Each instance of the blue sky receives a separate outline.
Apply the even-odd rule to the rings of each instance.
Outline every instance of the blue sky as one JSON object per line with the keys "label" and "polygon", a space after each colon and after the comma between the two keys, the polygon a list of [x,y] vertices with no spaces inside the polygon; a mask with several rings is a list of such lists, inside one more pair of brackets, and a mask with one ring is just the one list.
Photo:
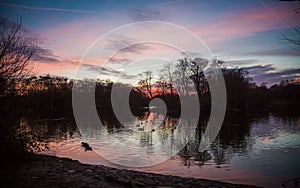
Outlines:
{"label": "blue sky", "polygon": [[[299,39],[300,37],[293,29],[300,26],[300,13],[296,14],[294,9],[300,7],[300,2],[282,2],[274,0],[241,1],[231,0],[195,1],[191,0],[143,1],[132,0],[128,1],[54,1],[6,1],[0,0],[1,15],[13,18],[22,18],[23,25],[33,32],[41,36],[43,42],[40,57],[48,56],[35,63],[35,73],[40,74],[51,74],[72,77],[75,73],[82,55],[86,50],[97,38],[122,25],[142,21],[161,21],[178,25],[187,29],[201,38],[217,58],[225,60],[227,67],[246,67],[250,74],[258,84],[263,81],[273,84],[282,80],[300,77],[300,47],[281,39],[281,32],[292,38]],[[99,65],[99,61],[92,60],[84,64]],[[164,48],[160,46],[159,50],[160,54]],[[169,53],[168,48],[164,53]]]}

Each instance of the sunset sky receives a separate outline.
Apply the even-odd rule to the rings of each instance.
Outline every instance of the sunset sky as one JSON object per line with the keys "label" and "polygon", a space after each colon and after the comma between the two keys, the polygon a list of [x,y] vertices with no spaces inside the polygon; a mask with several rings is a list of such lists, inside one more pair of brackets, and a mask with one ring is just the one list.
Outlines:
{"label": "sunset sky", "polygon": [[[300,36],[293,29],[300,26],[300,14],[293,10],[300,7],[300,2],[284,2],[273,0],[255,0],[251,1],[227,0],[193,1],[194,0],[140,1],[136,0],[120,1],[109,0],[105,1],[44,1],[40,0],[36,1],[26,0],[21,1],[9,0],[5,1],[0,0],[1,16],[17,19],[21,17],[24,26],[34,33],[38,34],[42,39],[43,43],[36,56],[39,61],[35,63],[34,72],[38,74],[48,74],[73,77],[79,65],[80,60],[83,54],[95,40],[114,29],[126,24],[144,21],[162,21],[183,27],[197,35],[217,58],[225,61],[227,67],[245,67],[253,78],[258,84],[264,80],[270,84],[276,83],[282,80],[300,77],[300,47],[282,39],[281,32],[291,38],[299,40]],[[181,56],[179,52],[175,55],[174,49],[165,46],[154,44],[150,46],[146,45],[131,46],[126,53],[126,58],[124,53],[119,54],[124,61],[134,57],[129,53],[149,54],[158,57],[163,53],[168,55],[169,61],[174,61]],[[87,77],[95,72],[97,66],[103,67],[103,61],[91,56],[83,62]],[[116,46],[130,44],[134,39],[129,32],[105,45],[110,49]],[[119,66],[115,64],[105,69],[101,69],[100,78],[108,78],[122,72]],[[146,59],[144,63],[157,69],[159,59]],[[133,67],[141,70],[145,67],[134,64]],[[193,52],[200,56],[202,52]],[[141,31],[140,35],[148,35]],[[128,73],[129,77],[134,75]],[[106,76],[101,77],[101,73]]]}

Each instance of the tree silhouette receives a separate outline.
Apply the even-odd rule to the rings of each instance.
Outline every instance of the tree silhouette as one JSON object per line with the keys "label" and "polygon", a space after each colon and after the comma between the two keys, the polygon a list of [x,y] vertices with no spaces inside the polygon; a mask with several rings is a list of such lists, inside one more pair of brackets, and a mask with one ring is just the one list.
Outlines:
{"label": "tree silhouette", "polygon": [[[284,37],[280,39],[285,40],[291,42],[291,43],[296,45],[299,46],[300,46],[300,40],[298,39],[287,37],[285,34],[281,33],[281,36]],[[296,28],[294,29],[298,37],[300,37],[300,32],[298,28]],[[291,2],[300,1],[300,0],[279,0],[282,1],[287,2]],[[300,11],[300,7],[296,8],[294,10],[297,15]]]}
{"label": "tree silhouette", "polygon": [[153,75],[152,71],[146,70],[148,71],[144,71],[143,74],[139,74],[139,75],[141,78],[138,84],[141,88],[141,89],[149,94],[150,98],[153,98],[152,85],[153,83],[152,82],[153,78],[152,73]]}
{"label": "tree silhouette", "polygon": [[160,70],[160,79],[163,83],[167,84],[167,85],[170,89],[170,91],[171,95],[175,94],[175,92],[173,86],[175,77],[174,72],[174,66],[170,63],[166,65]]}
{"label": "tree silhouette", "polygon": [[203,93],[207,92],[209,87],[203,71],[205,66],[209,65],[208,64],[208,60],[206,59],[200,58],[196,58],[189,63],[191,63],[191,67],[190,68],[193,74],[189,77],[193,80],[197,93],[198,92],[199,96],[202,92]]}
{"label": "tree silhouette", "polygon": [[[283,38],[281,39],[291,42],[293,44],[298,45],[296,46],[300,46],[300,40],[298,39],[294,39],[286,36],[285,34],[281,33],[281,34]],[[300,38],[300,30],[297,28],[294,29],[296,33]]]}
{"label": "tree silhouette", "polygon": [[18,81],[25,77],[31,70],[30,66],[30,61],[36,51],[37,47],[37,38],[31,35],[27,30],[22,27],[21,21],[12,21],[7,18],[0,17],[0,36],[1,40],[0,45],[0,96],[6,94],[11,86],[17,81]]}

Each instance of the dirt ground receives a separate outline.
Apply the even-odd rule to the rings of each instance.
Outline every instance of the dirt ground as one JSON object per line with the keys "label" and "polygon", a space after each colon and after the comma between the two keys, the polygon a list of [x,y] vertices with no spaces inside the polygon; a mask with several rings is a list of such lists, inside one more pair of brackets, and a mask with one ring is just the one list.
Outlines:
{"label": "dirt ground", "polygon": [[19,163],[10,168],[8,167],[1,169],[1,179],[3,187],[102,187],[106,188],[121,187],[165,187],[163,188],[172,187],[218,187],[222,188],[241,187],[255,187],[255,186],[235,184],[215,181],[203,179],[185,178],[167,175],[162,175],[150,173],[146,173],[108,167],[104,166],[83,164],[77,161],[69,159],[43,155],[35,157],[35,159],[28,162]]}

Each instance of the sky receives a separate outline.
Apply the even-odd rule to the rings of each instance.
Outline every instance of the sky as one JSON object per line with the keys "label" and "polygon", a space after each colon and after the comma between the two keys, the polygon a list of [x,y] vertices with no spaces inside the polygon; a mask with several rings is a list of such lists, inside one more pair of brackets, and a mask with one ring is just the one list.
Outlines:
{"label": "sky", "polygon": [[164,64],[175,62],[186,54],[195,57],[215,58],[225,61],[225,67],[240,67],[245,68],[256,83],[266,82],[270,85],[285,80],[300,78],[300,47],[282,39],[282,34],[291,38],[299,40],[300,36],[294,29],[300,26],[300,14],[293,9],[300,8],[300,2],[286,2],[275,0],[220,0],[200,1],[186,0],[146,1],[138,0],[116,1],[109,0],[97,1],[70,1],[56,0],[48,1],[38,0],[6,1],[0,0],[1,16],[22,20],[23,25],[30,31],[39,36],[42,42],[35,58],[34,73],[40,75],[48,73],[52,75],[64,76],[72,78],[95,78],[117,80],[137,80],[137,74],[144,70],[158,71]]}

